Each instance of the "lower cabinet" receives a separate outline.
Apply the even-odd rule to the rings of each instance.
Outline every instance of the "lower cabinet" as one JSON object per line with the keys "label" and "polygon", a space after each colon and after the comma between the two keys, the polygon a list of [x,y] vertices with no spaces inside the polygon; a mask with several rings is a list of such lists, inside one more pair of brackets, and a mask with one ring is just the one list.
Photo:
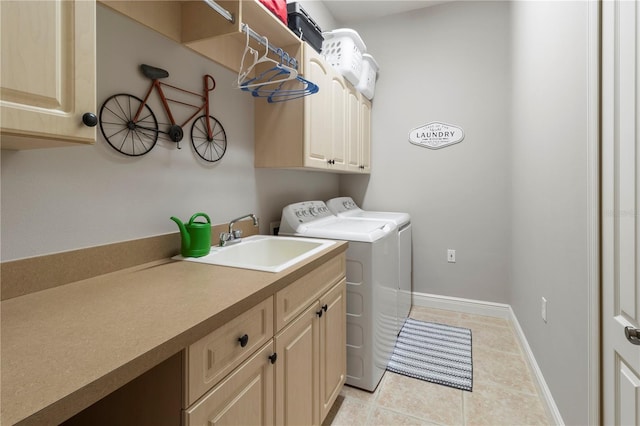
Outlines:
{"label": "lower cabinet", "polygon": [[325,418],[346,380],[346,281],[343,279],[300,315],[274,338],[278,360],[276,367],[276,424],[281,425],[319,425]]}
{"label": "lower cabinet", "polygon": [[[345,254],[340,254],[297,280],[267,299],[187,348],[185,371],[186,377],[184,426],[243,425],[320,425],[328,413],[346,380],[346,301]],[[269,340],[257,349],[243,352],[253,342],[263,342]],[[209,384],[203,391],[203,383]]]}

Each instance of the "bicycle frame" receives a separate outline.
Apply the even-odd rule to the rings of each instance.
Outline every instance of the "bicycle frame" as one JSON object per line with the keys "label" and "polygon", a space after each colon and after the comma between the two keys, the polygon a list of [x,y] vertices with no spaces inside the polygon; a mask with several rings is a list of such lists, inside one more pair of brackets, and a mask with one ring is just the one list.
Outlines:
{"label": "bicycle frame", "polygon": [[[204,110],[204,113],[207,118],[206,122],[207,130],[207,135],[209,139],[213,139],[213,134],[209,117],[209,94],[215,87],[215,79],[210,75],[204,75],[203,79],[204,85],[204,93],[202,94],[179,88],[175,86],[162,82],[158,79],[152,79],[151,84],[133,119],[134,123],[138,121],[140,115],[152,92],[155,88],[159,96],[164,109],[172,126],[176,126],[176,122],[168,102],[176,103],[190,107],[197,108],[195,112],[186,120],[180,125],[181,129],[199,113]],[[162,85],[178,91],[199,97],[203,101],[201,106],[191,104],[174,99],[170,99],[165,96]]]}

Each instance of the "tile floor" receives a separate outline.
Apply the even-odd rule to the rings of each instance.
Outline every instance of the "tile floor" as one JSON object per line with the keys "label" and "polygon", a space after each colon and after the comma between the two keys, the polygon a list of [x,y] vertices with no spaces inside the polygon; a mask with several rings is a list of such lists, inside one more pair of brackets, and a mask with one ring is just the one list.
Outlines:
{"label": "tile floor", "polygon": [[550,424],[514,331],[509,321],[504,319],[419,307],[414,307],[410,314],[412,318],[468,328],[472,330],[473,392],[468,392],[407,377],[390,372],[386,372],[376,391],[372,393],[345,386],[323,425],[492,425],[546,425]]}

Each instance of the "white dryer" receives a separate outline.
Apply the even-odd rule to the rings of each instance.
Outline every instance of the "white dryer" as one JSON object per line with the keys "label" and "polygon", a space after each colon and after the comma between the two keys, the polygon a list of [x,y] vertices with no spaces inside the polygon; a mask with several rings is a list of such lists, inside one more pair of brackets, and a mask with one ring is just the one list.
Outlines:
{"label": "white dryer", "polygon": [[383,375],[395,345],[397,333],[395,328],[398,266],[396,225],[387,221],[364,220],[356,218],[339,217],[330,212],[324,201],[309,201],[289,205],[283,209],[279,234],[284,235],[329,239],[346,240],[349,244],[346,254],[347,308],[347,384],[374,392]]}
{"label": "white dryer", "polygon": [[380,221],[388,221],[396,225],[398,234],[398,259],[399,265],[398,288],[397,313],[397,327],[398,333],[409,315],[412,304],[412,240],[411,219],[409,213],[395,212],[365,211],[356,204],[351,197],[338,197],[327,201],[326,205],[333,213],[340,217],[344,217],[366,219]]}

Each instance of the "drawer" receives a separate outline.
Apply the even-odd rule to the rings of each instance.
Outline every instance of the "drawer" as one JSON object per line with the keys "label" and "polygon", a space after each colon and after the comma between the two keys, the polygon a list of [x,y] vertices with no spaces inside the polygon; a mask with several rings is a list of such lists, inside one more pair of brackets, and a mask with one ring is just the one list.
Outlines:
{"label": "drawer", "polygon": [[276,293],[276,332],[280,330],[302,312],[332,286],[345,277],[346,271],[346,255],[342,253],[294,282],[285,288]]}
{"label": "drawer", "polygon": [[188,426],[208,426],[222,424],[249,425],[274,425],[274,377],[276,365],[271,364],[269,357],[273,354],[273,340],[271,340],[218,384],[194,405],[183,412],[183,425]]}
{"label": "drawer", "polygon": [[[227,323],[193,344],[187,348],[186,369],[188,400],[188,405],[192,404],[235,368],[250,356],[253,352],[272,338],[274,321],[273,312],[274,306],[272,296]],[[246,336],[246,344],[242,346],[242,336]]]}

